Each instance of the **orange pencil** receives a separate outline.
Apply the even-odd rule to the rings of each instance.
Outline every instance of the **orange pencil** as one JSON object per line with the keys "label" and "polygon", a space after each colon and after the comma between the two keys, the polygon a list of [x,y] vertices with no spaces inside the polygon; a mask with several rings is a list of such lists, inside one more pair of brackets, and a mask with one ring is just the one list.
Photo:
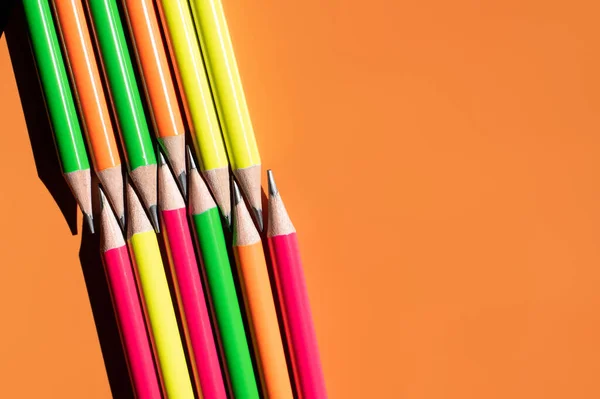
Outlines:
{"label": "orange pencil", "polygon": [[289,376],[273,297],[266,263],[260,236],[243,201],[237,185],[234,181],[233,238],[233,246],[247,311],[251,325],[251,332],[259,365],[262,383],[267,397],[282,399],[293,398],[291,385]]}
{"label": "orange pencil", "polygon": [[132,35],[137,57],[138,64],[142,73],[146,96],[151,110],[155,133],[177,178],[178,183],[184,194],[187,188],[186,177],[185,134],[182,117],[176,97],[173,79],[169,69],[166,52],[161,37],[156,13],[151,0],[125,0],[124,2],[129,28]]}
{"label": "orange pencil", "polygon": [[58,22],[57,26],[65,49],[66,59],[75,88],[74,93],[76,97],[82,117],[85,134],[91,154],[92,162],[97,175],[117,215],[122,228],[124,221],[124,206],[123,181],[120,157],[117,148],[114,130],[110,119],[106,97],[101,83],[98,65],[93,49],[89,30],[80,0],[66,0],[62,1],[54,0],[53,3]]}

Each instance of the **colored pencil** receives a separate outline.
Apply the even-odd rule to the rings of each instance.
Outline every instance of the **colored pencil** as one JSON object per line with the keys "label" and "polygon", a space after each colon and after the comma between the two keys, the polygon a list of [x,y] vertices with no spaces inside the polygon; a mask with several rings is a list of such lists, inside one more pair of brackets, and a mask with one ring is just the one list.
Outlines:
{"label": "colored pencil", "polygon": [[237,296],[227,250],[219,211],[205,183],[200,176],[188,146],[189,211],[195,231],[195,236],[207,280],[224,355],[226,365],[234,398],[259,398],[259,393],[243,323],[240,306]]}
{"label": "colored pencil", "polygon": [[54,135],[54,139],[60,162],[63,175],[84,215],[84,219],[92,233],[94,230],[92,211],[91,188],[91,178],[89,162],[76,112],[75,105],[69,84],[66,71],[49,5],[48,0],[31,0],[22,2],[30,34],[30,40]]}
{"label": "colored pencil", "polygon": [[232,170],[244,194],[253,210],[253,214],[261,231],[263,226],[261,196],[261,161],[233,49],[221,0],[191,0],[191,5],[198,35],[216,106],[218,113],[230,163]]}
{"label": "colored pencil", "polygon": [[126,199],[128,218],[127,239],[135,270],[138,277],[138,282],[153,340],[156,355],[167,397],[174,398],[194,398],[194,393],[186,362],[185,354],[178,327],[175,313],[156,235],[149,220],[144,211],[140,202],[131,185],[127,181],[126,188]]}
{"label": "colored pencil", "polygon": [[251,322],[251,329],[254,343],[266,395],[272,398],[292,398],[292,391],[277,316],[264,254],[260,236],[244,203],[237,185],[234,181],[233,220],[233,246],[248,315]]}
{"label": "colored pencil", "polygon": [[124,228],[124,201],[121,162],[109,113],[106,99],[92,45],[90,34],[82,5],[80,0],[53,0],[58,29],[64,46],[65,54],[74,87],[74,94],[78,102],[82,123],[95,172],[117,214],[120,224]]}
{"label": "colored pencil", "polygon": [[115,0],[89,0],[87,3],[92,17],[94,30],[109,88],[112,101],[118,122],[121,139],[125,152],[130,177],[140,195],[141,200],[150,215],[150,219],[156,231],[159,231],[158,217],[156,204],[157,196],[156,174],[157,170],[155,153],[145,116],[131,61],[129,54],[119,13]]}
{"label": "colored pencil", "polygon": [[192,135],[196,152],[199,157],[201,170],[210,188],[223,215],[229,223],[231,210],[230,195],[229,165],[217,114],[215,109],[208,79],[194,28],[194,25],[188,2],[184,0],[161,0],[161,15],[165,25],[170,49],[173,56],[180,84],[183,89],[182,96],[186,104],[190,116],[193,129]]}
{"label": "colored pencil", "polygon": [[226,393],[211,325],[211,321],[206,304],[197,260],[195,254],[187,218],[187,212],[184,200],[168,167],[161,152],[159,158],[159,209],[163,224],[163,235],[169,256],[169,260],[188,341],[194,372],[196,376],[204,398],[209,399],[226,398]]}
{"label": "colored pencil", "polygon": [[138,296],[135,278],[123,234],[113,213],[110,208],[102,190],[100,188],[100,199],[101,251],[107,278],[110,288],[115,311],[121,333],[121,338],[126,355],[132,381],[137,398],[144,399],[161,399],[161,391],[153,361],[152,349],[147,335],[142,308]]}
{"label": "colored pencil", "polygon": [[173,79],[170,72],[165,49],[161,36],[157,16],[151,0],[124,0],[124,4],[127,18],[137,56],[138,63],[143,79],[145,91],[152,117],[158,141],[165,152],[171,166],[176,174],[178,183],[185,195],[187,187],[186,176],[185,134],[183,121],[176,95]]}
{"label": "colored pencil", "polygon": [[267,236],[280,301],[287,338],[288,346],[299,396],[305,399],[322,399],[327,397],[325,382],[322,370],[316,336],[312,320],[308,295],[300,255],[296,231],[292,223],[276,186],[272,171],[268,169],[268,188],[269,192]]}

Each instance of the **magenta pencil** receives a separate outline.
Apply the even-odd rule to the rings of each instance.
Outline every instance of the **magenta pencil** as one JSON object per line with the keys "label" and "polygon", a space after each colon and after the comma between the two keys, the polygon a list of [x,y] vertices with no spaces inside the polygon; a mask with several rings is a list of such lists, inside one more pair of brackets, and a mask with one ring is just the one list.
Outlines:
{"label": "magenta pencil", "polygon": [[136,283],[128,252],[122,232],[103,192],[100,189],[101,213],[101,250],[108,282],[110,286],[114,307],[129,368],[130,375],[137,398],[142,399],[161,399],[161,392],[157,375],[154,364],[150,342],[146,330],[142,308],[138,295]]}
{"label": "magenta pencil", "polygon": [[301,399],[320,399],[327,398],[326,388],[320,360],[316,336],[312,320],[309,301],[300,256],[296,232],[277,189],[270,169],[268,175],[269,198],[268,203],[268,226],[267,235],[274,271],[280,304],[284,321],[285,332],[287,337],[297,391]]}
{"label": "magenta pencil", "polygon": [[159,207],[162,220],[163,232],[177,294],[182,312],[188,345],[191,349],[191,357],[195,376],[202,393],[203,399],[226,399],[226,393],[219,362],[217,349],[213,336],[210,319],[201,282],[198,264],[188,223],[185,202],[167,165],[161,152],[160,156],[159,183]]}

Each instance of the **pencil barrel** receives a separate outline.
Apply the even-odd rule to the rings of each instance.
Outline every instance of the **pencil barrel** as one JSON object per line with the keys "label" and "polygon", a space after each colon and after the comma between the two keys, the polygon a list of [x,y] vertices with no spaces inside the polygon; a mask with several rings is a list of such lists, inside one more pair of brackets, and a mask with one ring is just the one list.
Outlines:
{"label": "pencil barrel", "polygon": [[225,359],[234,397],[251,399],[259,397],[257,382],[252,364],[248,342],[243,323],[240,305],[238,301],[221,222],[221,218],[218,208],[212,208],[202,213],[192,216],[196,238],[211,296],[223,349]]}
{"label": "pencil barrel", "polygon": [[192,354],[193,363],[197,373],[203,397],[207,399],[226,399],[226,393],[208,311],[206,303],[187,219],[186,208],[162,211],[163,225],[164,230],[163,234],[166,242],[175,283],[180,304]]}
{"label": "pencil barrel", "polygon": [[197,32],[213,93],[232,169],[240,169],[260,165],[261,161],[240,77],[222,4],[220,0],[192,0],[191,4]]}
{"label": "pencil barrel", "polygon": [[250,245],[233,247],[241,278],[244,296],[247,309],[252,325],[253,339],[255,344],[267,396],[273,398],[292,398],[292,391],[274,302],[262,244],[260,242]]}
{"label": "pencil barrel", "polygon": [[309,299],[300,257],[296,232],[288,235],[280,235],[268,238],[268,242],[272,259],[281,308],[283,315],[289,350],[291,356],[295,379],[300,396],[304,399],[320,399],[327,398],[326,387],[321,365],[316,335],[311,315]]}
{"label": "pencil barrel", "polygon": [[110,90],[112,100],[116,113],[129,170],[133,170],[140,166],[155,165],[156,159],[138,88],[119,13],[115,0],[89,0],[88,4],[91,12],[95,33],[100,50],[102,61]]}
{"label": "pencil barrel", "polygon": [[157,134],[161,137],[167,137],[179,135],[185,133],[172,79],[167,60],[166,53],[161,37],[156,13],[151,0],[124,0],[124,4],[137,56]]}
{"label": "pencil barrel", "polygon": [[99,70],[93,48],[90,34],[81,1],[59,1],[53,0],[53,4],[56,11],[57,22],[64,46],[69,67],[74,85],[74,93],[78,102],[95,170],[100,171],[121,165],[114,132],[109,114],[106,96],[101,82]]}
{"label": "pencil barrel", "polygon": [[166,25],[167,35],[171,51],[175,59],[175,64],[183,91],[183,97],[190,115],[193,128],[192,136],[197,154],[200,158],[200,166],[203,171],[228,167],[228,160],[216,110],[214,106],[211,90],[197,39],[193,21],[188,2],[183,0],[161,0],[161,14]]}
{"label": "pencil barrel", "polygon": [[156,235],[153,231],[148,231],[134,234],[129,240],[130,249],[137,273],[140,290],[142,295],[159,365],[165,388],[168,397],[190,399],[194,398],[194,394],[175,313]]}
{"label": "pencil barrel", "polygon": [[111,249],[103,253],[106,274],[111,290],[114,307],[120,330],[131,378],[137,398],[142,399],[161,399],[161,393],[160,386],[154,366],[151,346],[147,335],[142,308],[139,301],[137,288],[127,248],[123,246],[118,248]]}
{"label": "pencil barrel", "polygon": [[68,80],[64,62],[59,45],[57,33],[52,17],[48,0],[30,0],[23,2],[24,11],[29,28],[31,45],[37,65],[38,73],[43,91],[54,135],[55,142],[63,173],[69,173],[89,169],[89,163],[77,115],[73,97]]}

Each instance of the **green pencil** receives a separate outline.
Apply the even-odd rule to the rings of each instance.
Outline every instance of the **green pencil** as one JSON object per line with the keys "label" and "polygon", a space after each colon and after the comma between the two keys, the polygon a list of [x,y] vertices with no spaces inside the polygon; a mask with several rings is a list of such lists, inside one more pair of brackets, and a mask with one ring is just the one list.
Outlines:
{"label": "green pencil", "polygon": [[121,139],[124,149],[131,180],[138,192],[141,200],[148,212],[154,228],[159,231],[157,208],[157,163],[150,133],[143,109],[141,97],[136,81],[132,63],[126,41],[120,16],[115,0],[89,0],[89,6],[105,72],[112,100],[120,128]]}
{"label": "green pencil", "polygon": [[209,290],[211,295],[229,377],[235,398],[259,398],[258,389],[253,368],[248,345],[225,242],[219,210],[209,191],[207,186],[200,176],[188,146],[188,159],[190,168],[188,175],[189,210],[193,223],[196,240],[208,282]]}
{"label": "green pencil", "polygon": [[48,112],[51,122],[55,143],[59,157],[63,174],[83,214],[90,231],[94,231],[92,215],[91,192],[91,180],[90,167],[72,94],[67,77],[64,61],[60,50],[57,33],[53,21],[48,0],[29,0],[23,2],[24,10],[29,28],[31,45],[36,62]]}

